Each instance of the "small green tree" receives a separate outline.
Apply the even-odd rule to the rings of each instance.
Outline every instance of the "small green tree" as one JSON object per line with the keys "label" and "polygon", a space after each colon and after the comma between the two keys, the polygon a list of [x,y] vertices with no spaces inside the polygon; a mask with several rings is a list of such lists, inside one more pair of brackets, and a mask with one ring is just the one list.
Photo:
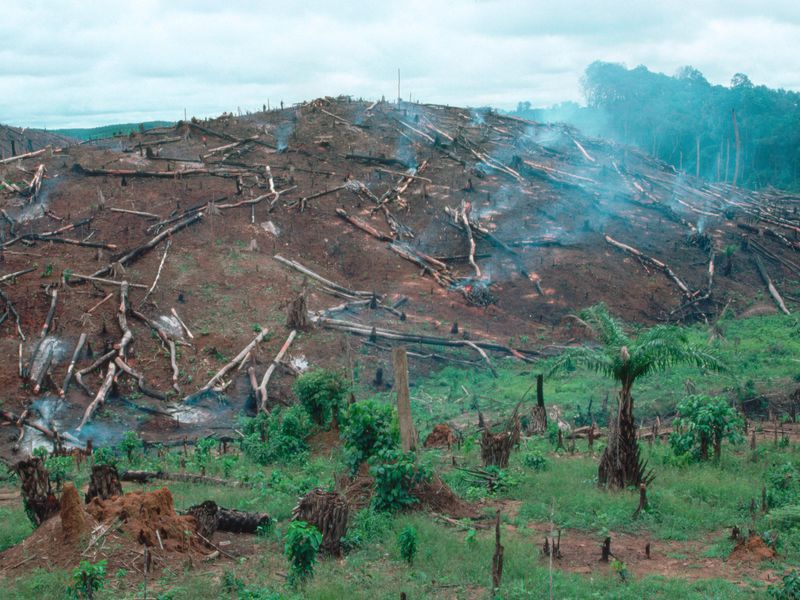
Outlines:
{"label": "small green tree", "polygon": [[291,462],[300,460],[305,457],[308,450],[308,445],[306,441],[311,426],[308,414],[302,406],[294,405],[286,409],[276,408],[271,414],[266,417],[259,416],[255,418],[245,420],[243,424],[245,437],[242,441],[242,447],[246,455],[257,463],[264,465],[279,461]]}
{"label": "small green tree", "polygon": [[607,376],[619,384],[619,407],[613,430],[598,467],[598,483],[619,488],[642,483],[646,478],[644,465],[640,459],[633,408],[634,401],[632,392],[635,382],[651,374],[668,369],[679,364],[692,364],[701,368],[722,369],[721,364],[716,357],[707,350],[691,344],[684,330],[676,326],[659,325],[640,333],[634,337],[627,334],[621,322],[611,316],[604,304],[599,304],[580,312],[581,321],[595,336],[600,345],[596,347],[571,348],[560,355],[553,364],[550,373],[572,369],[576,366],[581,365]]}
{"label": "small green tree", "polygon": [[125,454],[129,464],[132,464],[135,456],[141,453],[143,448],[143,444],[138,434],[133,431],[127,431],[118,445],[119,451]]}
{"label": "small green tree", "polygon": [[73,570],[72,577],[74,585],[68,589],[73,599],[80,599],[93,600],[95,593],[103,588],[105,581],[107,560],[102,560],[94,564],[84,560]]}
{"label": "small green tree", "polygon": [[429,480],[431,475],[430,471],[415,463],[415,455],[411,453],[404,453],[394,450],[383,450],[370,459],[371,464],[370,473],[374,480],[375,491],[372,502],[375,509],[389,511],[400,510],[419,501],[411,492],[413,488],[420,482]]}
{"label": "small green tree", "polygon": [[296,381],[293,387],[294,393],[317,425],[324,427],[329,425],[332,414],[340,408],[344,399],[348,392],[348,387],[346,381],[338,372],[322,369],[318,369],[302,374]]}
{"label": "small green tree", "polygon": [[346,414],[341,434],[344,442],[348,463],[352,473],[356,472],[361,464],[372,456],[383,450],[387,450],[396,447],[398,434],[394,425],[393,409],[390,405],[377,403],[372,401],[362,401],[350,405]]}
{"label": "small green tree", "polygon": [[48,471],[50,480],[54,482],[58,490],[60,490],[69,472],[73,466],[74,462],[72,456],[53,456],[45,460],[45,467]]}
{"label": "small green tree", "polygon": [[316,527],[304,521],[294,521],[289,525],[285,538],[285,554],[290,563],[289,582],[293,585],[301,584],[312,577],[318,551],[322,541],[322,535]]}
{"label": "small green tree", "polygon": [[723,398],[718,396],[692,395],[682,400],[677,408],[679,417],[674,421],[674,431],[670,436],[670,443],[676,454],[693,454],[698,460],[709,460],[709,448],[713,447],[715,461],[720,459],[722,444],[725,439],[733,443],[741,442],[743,438],[740,432],[742,425],[742,419],[738,412]]}
{"label": "small green tree", "polygon": [[400,532],[397,538],[398,549],[402,558],[410,565],[412,565],[418,549],[418,537],[416,529],[413,526],[409,525],[402,530]]}

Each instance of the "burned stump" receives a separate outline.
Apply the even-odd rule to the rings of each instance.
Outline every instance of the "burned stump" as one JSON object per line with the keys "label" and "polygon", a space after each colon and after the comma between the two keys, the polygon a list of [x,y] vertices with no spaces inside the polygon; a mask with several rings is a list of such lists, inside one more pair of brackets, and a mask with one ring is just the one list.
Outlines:
{"label": "burned stump", "polygon": [[543,375],[539,374],[536,379],[537,397],[537,404],[531,410],[530,420],[528,426],[528,433],[533,434],[541,434],[546,432],[547,428],[547,416],[544,403],[543,390]]}
{"label": "burned stump", "polygon": [[33,457],[19,462],[13,467],[20,479],[21,483],[23,501],[26,513],[33,524],[37,527],[59,511],[59,502],[52,490],[49,474],[41,458]]}
{"label": "burned stump", "polygon": [[98,497],[103,500],[122,494],[122,489],[119,474],[115,466],[109,465],[93,465],[89,486],[85,498],[85,502],[89,503],[93,498]]}
{"label": "burned stump", "polygon": [[305,288],[301,293],[290,302],[287,309],[287,323],[286,325],[288,329],[307,330],[310,326],[310,322],[308,316],[306,293]]}
{"label": "burned stump", "polygon": [[349,507],[344,497],[336,492],[328,492],[317,487],[301,498],[297,505],[292,512],[292,519],[304,521],[313,525],[321,532],[323,537],[321,546],[321,550],[331,555],[337,556],[341,555],[341,539],[346,534],[349,515]]}
{"label": "burned stump", "polygon": [[493,432],[489,424],[484,422],[482,415],[479,415],[482,428],[480,442],[482,462],[484,466],[496,466],[502,468],[508,467],[509,459],[511,451],[515,445],[519,442],[520,436],[520,420],[515,410],[515,412],[500,432]]}

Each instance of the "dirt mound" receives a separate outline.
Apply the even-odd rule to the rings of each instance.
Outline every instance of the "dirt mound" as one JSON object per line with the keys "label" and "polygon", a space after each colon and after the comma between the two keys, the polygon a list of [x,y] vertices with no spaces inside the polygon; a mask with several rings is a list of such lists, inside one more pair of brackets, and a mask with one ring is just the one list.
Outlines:
{"label": "dirt mound", "polygon": [[431,479],[418,485],[412,490],[412,494],[420,500],[420,505],[426,509],[444,514],[458,519],[463,518],[477,518],[481,515],[474,507],[457,496],[438,476],[434,475]]}
{"label": "dirt mound", "polygon": [[441,424],[437,424],[425,440],[423,444],[425,448],[449,448],[456,443],[456,438],[451,428],[447,424],[443,423]]}
{"label": "dirt mound", "polygon": [[77,489],[72,482],[64,484],[63,492],[60,501],[60,516],[64,540],[67,542],[77,542],[87,529],[87,519]]}
{"label": "dirt mound", "polygon": [[95,497],[86,507],[86,511],[101,523],[108,523],[118,519],[121,523],[123,530],[127,533],[139,544],[162,547],[168,551],[186,552],[200,545],[198,539],[193,534],[196,530],[196,522],[192,516],[180,516],[175,513],[172,494],[167,487],[150,492],[134,492],[104,500]]}
{"label": "dirt mound", "polygon": [[758,562],[774,558],[776,554],[775,550],[767,545],[761,537],[757,535],[752,535],[746,540],[741,540],[736,546],[729,557],[729,560],[744,562]]}

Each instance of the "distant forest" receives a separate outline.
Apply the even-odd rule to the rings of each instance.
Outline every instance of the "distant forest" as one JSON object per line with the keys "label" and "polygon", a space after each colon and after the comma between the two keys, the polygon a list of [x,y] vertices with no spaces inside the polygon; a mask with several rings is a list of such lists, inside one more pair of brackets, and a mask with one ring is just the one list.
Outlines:
{"label": "distant forest", "polygon": [[754,85],[746,74],[736,73],[728,87],[710,84],[700,71],[690,66],[683,67],[673,76],[652,72],[642,65],[628,70],[623,65],[603,62],[595,62],[586,69],[582,84],[587,106],[583,107],[571,102],[544,109],[533,108],[530,102],[521,102],[512,114],[538,121],[561,121],[571,124],[590,135],[607,137],[621,143],[634,145],[685,172],[712,181],[726,182],[757,189],[768,186],[796,190],[800,189],[800,93]]}

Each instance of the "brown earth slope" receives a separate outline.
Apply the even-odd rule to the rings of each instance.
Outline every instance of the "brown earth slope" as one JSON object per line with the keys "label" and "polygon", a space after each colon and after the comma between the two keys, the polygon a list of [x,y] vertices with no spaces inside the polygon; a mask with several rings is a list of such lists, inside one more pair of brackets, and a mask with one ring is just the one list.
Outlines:
{"label": "brown earth slope", "polygon": [[[19,417],[27,408],[32,422],[102,444],[135,427],[148,439],[173,439],[225,431],[242,409],[250,389],[248,366],[259,380],[287,337],[285,310],[303,286],[303,276],[273,258],[276,254],[300,263],[341,286],[378,294],[384,307],[406,299],[396,310],[370,310],[362,297],[344,298],[310,279],[308,306],[315,316],[343,302],[362,301],[326,316],[370,327],[516,347],[515,356],[533,357],[577,336],[564,317],[601,300],[624,319],[647,323],[710,318],[727,305],[742,311],[760,297],[768,310],[776,310],[755,265],[758,259],[791,310],[797,307],[800,239],[800,198],[775,191],[756,193],[700,182],[628,148],[584,138],[572,129],[529,122],[488,112],[430,105],[376,103],[326,98],[280,110],[197,122],[75,146],[0,165],[0,179],[9,184],[0,191],[2,249],[0,275],[34,269],[0,283],[0,312],[12,304],[21,321],[10,310],[0,326],[0,385],[4,409]],[[86,392],[73,381],[64,403],[55,400],[80,334],[88,334],[76,371],[115,347],[128,368],[144,375],[144,388],[168,399],[141,398],[135,377],[111,373],[107,407],[76,432],[85,410],[109,374],[105,366],[85,376]],[[351,338],[322,320],[312,332],[301,333],[286,355],[294,364],[341,365],[366,338]],[[121,351],[120,285],[77,279],[91,273],[131,285],[127,304],[178,342],[176,388],[166,343],[129,310],[126,314],[133,341]],[[271,332],[232,373],[226,399],[194,393],[254,338],[258,324]],[[293,367],[279,366],[269,386],[270,404],[287,396]],[[0,448],[7,457],[17,443],[18,429],[0,428]],[[125,255],[178,223],[182,227],[132,258]],[[20,452],[40,442],[39,433],[25,427]],[[472,225],[477,265],[469,263],[470,239],[463,226],[465,216]],[[38,394],[33,381],[20,378],[20,366],[43,375]],[[39,338],[56,290],[55,310],[44,342]],[[173,307],[195,337],[191,340],[171,314]],[[41,188],[31,189],[40,165],[44,166]],[[156,287],[143,302],[167,250]],[[619,244],[635,247],[647,256],[635,256]],[[714,262],[714,277],[709,288],[709,263]]]}

